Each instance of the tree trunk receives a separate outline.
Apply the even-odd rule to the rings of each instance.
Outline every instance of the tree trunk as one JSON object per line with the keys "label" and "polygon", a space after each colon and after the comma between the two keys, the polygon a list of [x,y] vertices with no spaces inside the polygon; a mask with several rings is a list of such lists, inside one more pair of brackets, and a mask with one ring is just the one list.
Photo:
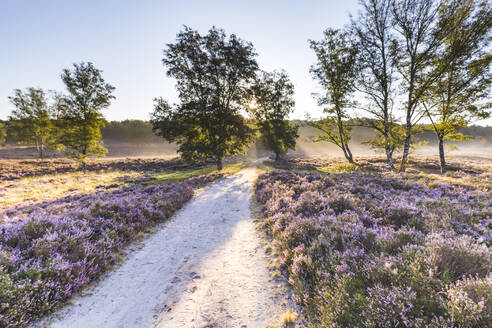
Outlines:
{"label": "tree trunk", "polygon": [[390,125],[388,116],[387,111],[387,109],[385,109],[384,116],[384,130],[385,146],[385,150],[387,158],[387,163],[391,170],[395,169],[394,168],[393,160],[392,156],[393,152],[390,145]]}
{"label": "tree trunk", "polygon": [[353,161],[353,156],[351,152],[347,143],[345,143],[346,157],[349,162],[349,163],[354,164],[355,164],[354,159]]}
{"label": "tree trunk", "polygon": [[85,174],[87,169],[86,162],[87,158],[86,155],[87,151],[85,148],[82,152],[82,169],[84,174]]}
{"label": "tree trunk", "polygon": [[345,156],[349,163],[354,164],[353,157],[348,145],[345,140],[344,135],[344,131],[342,118],[341,118],[340,114],[337,114],[337,120],[338,130],[340,141],[341,147],[343,151]]}
{"label": "tree trunk", "polygon": [[399,172],[405,172],[409,152],[410,148],[411,134],[410,129],[407,127],[406,135],[405,139],[404,146],[401,163],[400,165]]}
{"label": "tree trunk", "polygon": [[386,147],[386,153],[388,166],[389,166],[392,171],[394,169],[394,165],[392,156],[392,152],[390,148],[389,150],[389,147]]}
{"label": "tree trunk", "polygon": [[222,158],[218,158],[216,161],[217,170],[220,171],[221,171],[223,167],[222,162]]}
{"label": "tree trunk", "polygon": [[279,153],[275,153],[275,161],[277,161],[281,158],[280,157]]}
{"label": "tree trunk", "polygon": [[444,148],[444,138],[442,137],[438,137],[439,139],[439,148],[440,164],[440,168],[441,174],[445,174],[446,172],[446,166]]}
{"label": "tree trunk", "polygon": [[44,149],[44,145],[45,144],[41,143],[39,149],[39,154],[41,159],[42,159],[44,154],[43,153]]}

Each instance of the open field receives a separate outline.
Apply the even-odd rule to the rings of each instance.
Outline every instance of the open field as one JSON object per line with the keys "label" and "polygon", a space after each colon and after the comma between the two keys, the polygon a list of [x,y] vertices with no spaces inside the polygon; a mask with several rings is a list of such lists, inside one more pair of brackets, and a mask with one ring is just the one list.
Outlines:
{"label": "open field", "polygon": [[[12,327],[29,324],[61,307],[94,281],[104,278],[94,289],[92,298],[77,298],[78,311],[67,309],[61,321],[46,321],[62,327],[66,322],[96,326],[100,313],[90,305],[99,302],[98,308],[111,314],[105,322],[106,327],[135,326],[129,322],[155,322],[164,327],[173,320],[185,328],[191,317],[197,323],[215,322],[220,325],[271,323],[281,322],[279,312],[298,323],[304,320],[315,326],[339,326],[376,327],[378,322],[388,322],[390,327],[405,324],[410,327],[433,326],[483,327],[491,319],[492,225],[492,157],[485,155],[461,155],[450,158],[448,174],[439,174],[438,157],[413,155],[406,173],[399,174],[387,169],[383,158],[375,156],[359,158],[357,165],[352,165],[337,157],[288,157],[278,162],[267,160],[259,164],[261,174],[254,188],[259,214],[247,214],[255,173],[242,170],[251,160],[229,160],[219,175],[211,164],[189,165],[177,159],[145,158],[90,160],[86,174],[80,171],[78,163],[63,159],[0,161],[2,177],[0,184],[0,292],[5,305],[0,312],[0,326]],[[222,182],[191,204],[187,213],[172,215],[194,196],[194,190],[230,174],[236,178]],[[179,272],[176,277],[162,275],[162,290],[153,288],[157,281],[153,274],[143,275],[139,268],[146,263],[156,265],[148,272]],[[154,300],[140,308],[147,318],[129,317],[112,305],[129,309],[145,303],[144,299]],[[278,300],[280,307],[249,296],[239,303],[244,292]],[[184,255],[173,254],[169,259],[155,258],[163,246]],[[125,281],[143,277],[137,294]],[[259,228],[266,236],[253,232],[252,215],[258,215]],[[172,260],[186,255],[185,270]],[[144,241],[140,251],[132,251],[135,241]],[[196,249],[205,250],[200,254],[188,248],[193,238]],[[289,304],[291,288],[298,305]],[[282,277],[291,285],[286,290],[278,279]],[[164,227],[159,224],[172,218],[173,223]],[[264,249],[272,259],[262,256],[264,243],[269,244]],[[242,270],[254,270],[255,274],[241,275]],[[113,295],[114,302],[105,302],[107,295]],[[217,265],[224,265],[224,271],[216,272]],[[122,284],[127,284],[128,290],[118,291]],[[115,274],[106,276],[116,266]]]}
{"label": "open field", "polygon": [[451,162],[452,170],[442,177],[439,173],[437,157],[414,157],[407,173],[397,174],[387,170],[380,158],[366,158],[357,166],[346,164],[342,160],[322,158],[293,158],[278,163],[266,162],[263,167],[267,172],[259,177],[256,187],[256,199],[262,206],[262,226],[273,241],[275,251],[279,254],[280,270],[294,288],[298,303],[303,306],[305,315],[314,326],[333,327],[487,327],[492,320],[492,158],[488,156],[455,157]]}
{"label": "open field", "polygon": [[151,228],[168,219],[185,203],[193,197],[194,190],[222,177],[239,171],[247,162],[241,161],[224,165],[224,172],[218,173],[208,164],[194,165],[184,164],[178,160],[150,159],[97,161],[89,164],[90,169],[87,173],[79,172],[73,162],[66,160],[40,160],[24,161],[22,167],[12,166],[12,160],[1,161],[2,173],[8,172],[0,182],[0,297],[2,301],[0,312],[0,327],[26,326],[34,320],[60,306],[89,283],[120,262],[122,251],[133,241],[145,235]]}
{"label": "open field", "polygon": [[[103,144],[108,150],[107,157],[140,157],[138,158],[147,157],[174,157],[177,155],[175,146],[165,142],[155,143],[144,143],[144,144],[115,141],[108,141]],[[19,145],[12,143],[4,147],[0,148],[0,158],[7,159],[21,159],[38,158],[36,147]],[[47,151],[46,155],[49,157],[55,156],[59,157],[62,155]]]}

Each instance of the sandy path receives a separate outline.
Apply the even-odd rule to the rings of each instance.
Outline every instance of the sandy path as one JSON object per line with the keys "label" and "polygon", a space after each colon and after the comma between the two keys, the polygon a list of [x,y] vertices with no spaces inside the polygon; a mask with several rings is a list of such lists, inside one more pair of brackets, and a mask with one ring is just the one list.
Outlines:
{"label": "sandy path", "polygon": [[96,286],[90,295],[76,298],[73,304],[58,314],[58,320],[51,323],[52,327],[88,328],[93,327],[258,327],[265,327],[283,310],[280,304],[282,284],[273,280],[267,269],[268,262],[253,222],[250,218],[250,202],[253,182],[257,173],[256,168],[246,168],[237,174],[211,185],[187,204],[162,229],[145,241],[143,247],[131,255],[123,265],[110,274]]}

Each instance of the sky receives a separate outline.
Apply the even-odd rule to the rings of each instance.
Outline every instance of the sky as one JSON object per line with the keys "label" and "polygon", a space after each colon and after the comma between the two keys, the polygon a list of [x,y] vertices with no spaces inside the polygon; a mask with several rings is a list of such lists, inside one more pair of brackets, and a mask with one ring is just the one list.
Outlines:
{"label": "sky", "polygon": [[253,43],[258,54],[258,62],[261,69],[269,71],[276,69],[286,70],[295,86],[296,109],[291,118],[302,119],[308,111],[313,117],[322,113],[311,95],[320,89],[309,73],[309,68],[315,61],[315,56],[308,44],[309,39],[320,40],[325,28],[340,28],[349,22],[349,13],[356,14],[358,9],[358,0],[251,0],[247,1],[225,0],[208,1],[120,0],[0,0],[0,119],[6,119],[13,108],[8,99],[15,88],[39,87],[49,90],[65,91],[60,76],[63,68],[70,68],[74,62],[91,61],[101,70],[106,81],[116,87],[115,94],[116,98],[103,114],[109,120],[139,119],[148,120],[153,107],[153,98],[161,96],[172,103],[178,101],[174,87],[174,80],[166,76],[162,61],[164,45],[175,41],[177,33],[186,25],[204,34],[214,25]]}

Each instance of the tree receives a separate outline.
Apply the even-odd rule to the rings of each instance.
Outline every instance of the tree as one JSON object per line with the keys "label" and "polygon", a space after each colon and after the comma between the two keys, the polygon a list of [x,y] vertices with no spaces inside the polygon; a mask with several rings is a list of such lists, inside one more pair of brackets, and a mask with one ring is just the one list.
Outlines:
{"label": "tree", "polygon": [[367,142],[374,148],[384,149],[389,167],[393,169],[393,152],[400,146],[400,126],[395,123],[395,119],[392,113],[393,101],[392,85],[394,80],[395,62],[394,57],[395,42],[392,32],[392,7],[391,0],[360,0],[362,9],[356,21],[352,20],[351,31],[354,35],[358,50],[357,64],[359,65],[356,88],[366,95],[368,101],[363,109],[371,115],[371,119],[364,121],[365,125],[373,129],[376,133],[376,139]]}
{"label": "tree", "polygon": [[283,71],[270,73],[263,72],[256,81],[251,89],[253,99],[250,103],[250,109],[258,123],[258,129],[260,133],[259,141],[265,148],[274,152],[276,161],[290,149],[295,150],[296,140],[299,136],[298,133],[299,127],[289,122],[287,118],[289,114],[293,112],[295,104],[293,97],[294,93],[294,87],[286,73]]}
{"label": "tree", "polygon": [[404,172],[408,157],[412,137],[415,133],[415,126],[425,114],[421,109],[421,103],[426,91],[443,73],[447,62],[441,63],[437,66],[432,65],[436,54],[443,43],[445,32],[442,28],[447,23],[443,20],[441,25],[436,24],[440,7],[435,0],[402,0],[393,2],[393,24],[400,37],[398,41],[397,69],[403,79],[402,88],[407,97],[404,103],[405,121],[405,138],[401,163],[399,170]]}
{"label": "tree", "polygon": [[228,38],[224,31],[214,27],[204,36],[186,26],[177,36],[176,44],[168,44],[164,54],[163,63],[167,68],[167,75],[175,78],[180,103],[171,106],[162,98],[155,99],[155,107],[151,119],[154,132],[167,140],[178,144],[178,151],[185,160],[196,161],[212,158],[216,161],[218,171],[222,169],[222,161],[225,157],[245,152],[254,137],[254,131],[248,124],[242,114],[247,106],[248,87],[254,78],[258,67],[253,45],[242,40],[232,33]]}
{"label": "tree", "polygon": [[6,141],[7,131],[7,125],[5,123],[1,122],[0,123],[0,146],[4,146]]}
{"label": "tree", "polygon": [[14,96],[9,97],[10,101],[17,108],[10,114],[10,130],[13,137],[19,142],[27,144],[35,144],[37,148],[40,158],[43,158],[45,149],[48,148],[53,149],[56,144],[55,127],[52,120],[52,109],[48,102],[47,96],[44,90],[40,88],[27,88],[25,92],[19,89],[14,89]]}
{"label": "tree", "polygon": [[316,128],[322,131],[325,135],[319,135],[317,140],[324,140],[333,143],[342,149],[345,157],[350,163],[354,163],[353,157],[348,144],[350,137],[351,128],[346,122],[349,118],[347,110],[353,103],[351,97],[355,89],[357,49],[349,39],[348,34],[340,30],[328,29],[324,32],[324,39],[320,41],[316,41],[310,40],[310,45],[317,57],[318,62],[310,67],[310,72],[327,92],[322,96],[317,96],[319,106],[329,105],[323,110],[327,115],[327,118],[310,123]]}
{"label": "tree", "polygon": [[[396,151],[401,151],[403,147],[405,139],[405,128],[401,125],[393,121],[389,124],[387,132],[385,132],[384,121],[379,119],[367,119],[366,118],[358,120],[362,122],[361,126],[368,127],[372,127],[376,132],[375,138],[361,142],[364,144],[369,145],[371,149],[378,150],[384,150],[387,156],[387,161],[390,168],[393,168],[392,164],[393,162],[391,157],[388,160],[388,153],[392,156]],[[391,158],[391,163],[389,160]]]}
{"label": "tree", "polygon": [[104,125],[105,120],[101,111],[110,105],[111,99],[115,98],[112,94],[115,88],[111,85],[105,82],[102,76],[102,71],[98,69],[90,62],[82,62],[79,64],[73,64],[73,70],[64,69],[61,76],[62,80],[66,86],[68,94],[60,97],[58,104],[59,115],[58,120],[61,126],[63,132],[61,136],[61,143],[68,148],[67,154],[81,161],[83,169],[85,170],[86,160],[88,156],[104,156],[107,151],[102,144],[101,132],[100,130]]}
{"label": "tree", "polygon": [[487,118],[490,114],[488,110],[491,104],[483,101],[488,99],[492,77],[490,70],[492,62],[492,55],[490,55],[490,40],[489,36],[492,25],[492,8],[486,0],[481,1],[465,0],[446,0],[440,8],[440,22],[441,28],[446,31],[444,42],[444,49],[434,58],[434,66],[441,66],[443,62],[448,63],[442,75],[426,90],[425,97],[423,102],[426,114],[431,122],[431,126],[438,140],[441,173],[446,173],[446,166],[444,144],[445,140],[462,140],[472,138],[457,131],[476,119]]}

